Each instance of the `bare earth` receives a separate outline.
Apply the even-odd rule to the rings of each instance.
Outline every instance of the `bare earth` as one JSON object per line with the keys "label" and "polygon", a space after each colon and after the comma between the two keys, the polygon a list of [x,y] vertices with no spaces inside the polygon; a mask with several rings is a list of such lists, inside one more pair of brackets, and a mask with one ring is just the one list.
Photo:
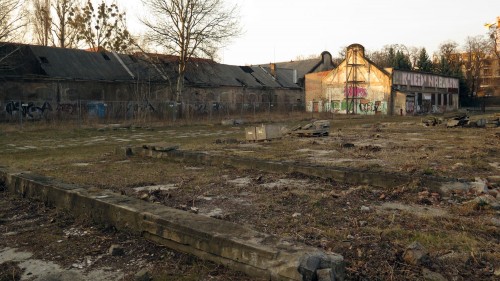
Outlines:
{"label": "bare earth", "polygon": [[[318,138],[286,137],[268,142],[246,143],[244,127],[212,125],[129,127],[107,126],[99,130],[94,126],[67,129],[48,126],[42,129],[29,124],[22,130],[13,126],[0,126],[0,164],[15,170],[27,170],[73,183],[112,190],[152,202],[250,226],[254,229],[342,254],[346,260],[349,280],[498,280],[500,273],[500,204],[500,128],[447,128],[443,125],[432,127],[423,127],[419,118],[336,117],[331,122],[330,136]],[[156,280],[251,280],[246,277],[213,264],[200,261],[103,226],[95,226],[57,210],[15,198],[4,192],[0,192],[0,268],[7,268],[27,280],[27,266],[15,259],[2,259],[2,254],[14,250],[32,255],[28,258],[53,264],[82,276],[104,275],[98,270],[104,270],[111,277],[102,279],[128,280],[145,267]],[[224,166],[206,166],[195,163],[180,163],[176,160],[129,157],[113,153],[117,146],[137,146],[156,142],[180,144],[180,149],[221,155],[314,165],[383,173],[398,173],[416,179],[413,183],[390,188],[351,185],[297,174],[282,174],[258,170],[245,170]],[[426,176],[446,178],[454,183],[437,188],[420,184],[419,179]],[[424,249],[424,258],[413,260],[407,247],[416,240]],[[112,256],[106,253],[112,244],[122,245],[126,251],[124,256]],[[311,120],[296,120],[281,123],[289,128]]]}

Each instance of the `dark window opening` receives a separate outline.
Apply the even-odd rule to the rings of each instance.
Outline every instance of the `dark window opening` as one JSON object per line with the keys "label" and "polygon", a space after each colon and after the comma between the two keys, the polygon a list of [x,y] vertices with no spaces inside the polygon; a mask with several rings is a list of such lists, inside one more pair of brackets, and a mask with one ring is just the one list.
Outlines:
{"label": "dark window opening", "polygon": [[47,58],[48,57],[44,57],[42,56],[40,57],[39,57],[41,62],[44,63],[48,64],[49,62]]}
{"label": "dark window opening", "polygon": [[104,59],[109,61],[110,59],[110,58],[106,53],[102,52],[101,55],[102,55]]}
{"label": "dark window opening", "polygon": [[448,104],[448,94],[444,94],[443,99],[444,100],[443,104],[446,105]]}
{"label": "dark window opening", "polygon": [[249,73],[253,73],[254,71],[251,67],[247,66],[240,66],[240,67],[244,72]]}
{"label": "dark window opening", "polygon": [[417,103],[418,105],[422,105],[422,93],[418,93],[417,96]]}
{"label": "dark window opening", "polygon": [[434,105],[432,106],[436,105],[436,94],[431,94],[431,105]]}
{"label": "dark window opening", "polygon": [[442,103],[442,94],[438,94],[438,103],[436,104],[441,105]]}

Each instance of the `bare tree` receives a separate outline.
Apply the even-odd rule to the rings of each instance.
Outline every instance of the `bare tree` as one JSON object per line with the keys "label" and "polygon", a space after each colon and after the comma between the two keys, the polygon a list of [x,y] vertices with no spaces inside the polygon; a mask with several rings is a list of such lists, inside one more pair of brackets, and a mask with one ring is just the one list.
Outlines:
{"label": "bare tree", "polygon": [[491,45],[491,41],[481,35],[473,37],[467,37],[464,47],[465,55],[466,56],[463,61],[463,63],[465,78],[469,93],[477,93],[480,87],[480,78],[481,70],[484,66],[489,54],[489,50],[493,48]]}
{"label": "bare tree", "polygon": [[240,33],[240,27],[236,6],[227,8],[222,0],[143,0],[144,5],[149,8],[152,16],[141,21],[150,29],[150,38],[157,44],[164,47],[174,55],[178,55],[178,76],[176,86],[176,102],[181,102],[184,83],[184,78],[188,64],[191,58],[196,57],[204,57],[213,58],[217,50],[224,45],[227,41],[236,36]]}
{"label": "bare tree", "polygon": [[78,30],[73,27],[70,20],[73,15],[76,8],[80,4],[80,0],[57,0],[51,4],[52,9],[53,13],[51,27],[52,25],[52,41],[53,45],[63,48],[72,48],[77,46],[78,40]]}
{"label": "bare tree", "polygon": [[486,26],[488,28],[489,36],[492,42],[491,46],[493,50],[492,51],[496,56],[499,60],[500,58],[500,17],[497,17],[496,22],[496,23],[485,24],[485,28]]}
{"label": "bare tree", "polygon": [[461,57],[459,56],[458,45],[455,41],[446,41],[439,46],[439,50],[435,58],[438,60],[433,63],[436,65],[436,71],[438,74],[454,76],[459,76],[461,73],[461,68],[463,61]]}
{"label": "bare tree", "polygon": [[24,1],[14,0],[0,0],[0,42],[4,42],[9,41],[13,39],[18,35],[18,31],[25,25],[24,19],[24,15],[21,11],[21,7]]}
{"label": "bare tree", "polygon": [[33,34],[38,45],[48,46],[51,41],[51,21],[50,0],[31,0],[30,22],[32,27]]}
{"label": "bare tree", "polygon": [[69,18],[70,25],[78,31],[77,39],[85,42],[89,48],[96,50],[103,48],[108,50],[117,51],[125,51],[134,42],[128,30],[126,24],[126,14],[120,11],[116,3],[109,5],[108,6],[104,0],[96,7],[88,0],[86,4],[83,8],[77,8],[72,11],[73,16]]}
{"label": "bare tree", "polygon": [[22,9],[23,2],[16,0],[0,0],[0,50],[1,48],[0,57],[0,69],[5,70],[10,70],[16,66],[8,59],[20,50],[20,46],[6,45],[13,40],[19,39],[20,31],[26,25],[25,16]]}

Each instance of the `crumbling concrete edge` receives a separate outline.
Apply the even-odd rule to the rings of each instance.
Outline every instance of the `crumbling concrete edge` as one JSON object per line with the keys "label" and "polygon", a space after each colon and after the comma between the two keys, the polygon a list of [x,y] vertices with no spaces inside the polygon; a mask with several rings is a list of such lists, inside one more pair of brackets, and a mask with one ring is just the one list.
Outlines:
{"label": "crumbling concrete edge", "polygon": [[[315,270],[330,269],[337,280],[345,280],[345,263],[342,256],[334,253],[325,253],[307,245],[283,241],[271,235],[258,232],[234,223],[202,216],[156,204],[149,203],[106,190],[63,183],[56,180],[26,172],[12,172],[0,167],[0,184],[10,192],[15,193],[26,198],[42,201],[48,205],[69,211],[76,216],[89,218],[95,222],[111,225],[119,229],[131,232],[176,250],[188,253],[213,262],[219,263],[252,276],[262,277],[272,280],[297,281],[307,280],[306,275],[315,276]],[[320,262],[314,263],[308,262],[312,257]]]}
{"label": "crumbling concrete edge", "polygon": [[417,180],[429,187],[439,186],[441,181],[434,178],[425,179],[421,177],[417,178],[407,175],[391,173],[376,172],[365,170],[346,169],[339,167],[332,167],[309,165],[305,165],[298,163],[278,162],[252,158],[247,158],[235,156],[219,155],[212,155],[205,153],[189,151],[175,150],[162,152],[142,147],[117,147],[115,151],[116,155],[123,155],[130,156],[135,155],[147,157],[169,159],[175,161],[201,164],[206,165],[223,166],[225,165],[243,169],[249,169],[262,170],[277,173],[298,173],[308,176],[326,179],[331,179],[338,182],[357,185],[367,185],[385,188],[395,188],[413,183]]}

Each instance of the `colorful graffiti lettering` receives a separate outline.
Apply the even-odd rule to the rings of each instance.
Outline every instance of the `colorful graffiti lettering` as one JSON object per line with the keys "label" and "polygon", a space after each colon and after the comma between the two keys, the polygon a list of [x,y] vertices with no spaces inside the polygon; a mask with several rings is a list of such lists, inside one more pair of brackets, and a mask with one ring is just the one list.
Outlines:
{"label": "colorful graffiti lettering", "polygon": [[347,87],[345,91],[346,97],[351,98],[366,98],[368,95],[368,93],[366,89],[365,88],[357,87]]}
{"label": "colorful graffiti lettering", "polygon": [[362,99],[358,102],[354,103],[349,102],[348,104],[346,100],[338,101],[331,101],[331,111],[335,113],[355,112],[354,111],[356,108],[356,113],[367,114],[380,114],[387,113],[387,103],[380,101],[371,101],[366,99]]}

